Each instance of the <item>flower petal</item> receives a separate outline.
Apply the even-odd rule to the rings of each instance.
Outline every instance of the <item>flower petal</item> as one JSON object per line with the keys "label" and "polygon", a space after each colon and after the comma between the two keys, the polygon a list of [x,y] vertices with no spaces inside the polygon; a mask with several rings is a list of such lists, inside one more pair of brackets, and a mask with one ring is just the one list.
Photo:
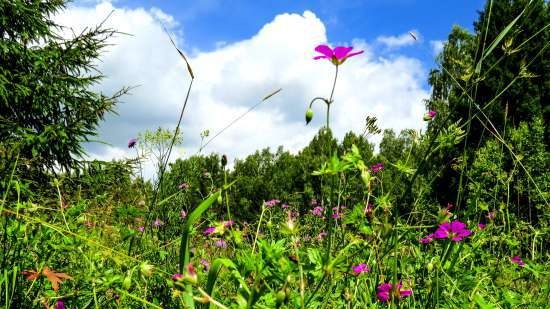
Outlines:
{"label": "flower petal", "polygon": [[341,60],[347,57],[348,53],[353,49],[353,47],[349,47],[339,46],[334,48],[334,57],[335,55],[336,59]]}
{"label": "flower petal", "polygon": [[332,49],[329,46],[325,45],[319,45],[315,48],[315,52],[316,51],[326,56],[326,58],[331,59],[334,54]]}
{"label": "flower petal", "polygon": [[350,58],[350,57],[364,53],[364,52],[362,49],[361,51],[350,53],[348,54],[346,58]]}
{"label": "flower petal", "polygon": [[411,295],[412,295],[412,290],[400,290],[400,295],[402,298],[407,297]]}

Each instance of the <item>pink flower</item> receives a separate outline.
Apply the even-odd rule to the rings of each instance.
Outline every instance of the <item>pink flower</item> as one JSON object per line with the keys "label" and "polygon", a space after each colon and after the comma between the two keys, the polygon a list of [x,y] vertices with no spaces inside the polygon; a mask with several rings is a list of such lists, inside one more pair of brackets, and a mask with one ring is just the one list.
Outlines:
{"label": "pink flower", "polygon": [[227,220],[229,221],[224,221],[223,223],[223,227],[226,228],[227,228],[231,227],[234,223],[234,221],[232,220]]}
{"label": "pink flower", "polygon": [[181,183],[178,187],[180,189],[187,189],[189,188],[189,184],[185,182]]}
{"label": "pink flower", "polygon": [[145,229],[144,226],[140,226],[136,229],[140,232],[144,232]]}
{"label": "pink flower", "polygon": [[322,207],[318,206],[317,206],[311,210],[311,212],[314,216],[323,217],[323,213],[324,209]]}
{"label": "pink flower", "polygon": [[313,58],[314,60],[323,59],[327,59],[331,61],[335,65],[340,65],[344,63],[346,59],[355,56],[364,52],[365,51],[361,51],[350,53],[353,47],[338,46],[333,49],[326,45],[318,45],[314,50],[322,54]]}
{"label": "pink flower", "polygon": [[264,202],[267,207],[272,207],[280,203],[280,200],[276,199],[271,199],[273,200],[269,200]]}
{"label": "pink flower", "polygon": [[311,201],[311,205],[313,206],[317,206],[318,204],[317,200],[316,199],[312,199]]}
{"label": "pink flower", "polygon": [[227,248],[227,242],[224,240],[219,239],[221,240],[216,240],[215,242],[215,246],[219,248]]}
{"label": "pink flower", "polygon": [[352,266],[352,269],[355,275],[359,275],[363,273],[367,273],[371,271],[370,270],[365,263],[361,263],[361,264],[354,266]]}
{"label": "pink flower", "polygon": [[524,267],[526,265],[521,258],[522,257],[517,256],[513,256],[510,260],[511,260],[511,262],[516,264],[521,267]]}
{"label": "pink flower", "polygon": [[433,110],[431,110],[426,113],[425,114],[423,118],[424,121],[430,121],[436,116],[437,112]]}
{"label": "pink flower", "polygon": [[204,259],[202,259],[198,262],[206,269],[204,270],[208,271],[210,267],[210,263],[206,260]]}
{"label": "pink flower", "polygon": [[216,228],[211,226],[209,227],[207,227],[203,232],[204,235],[207,236],[214,233],[216,230]]}
{"label": "pink flower", "polygon": [[183,275],[178,273],[177,273],[173,275],[172,274],[172,279],[173,281],[177,281],[183,278]]}
{"label": "pink flower", "polygon": [[180,212],[180,217],[181,219],[185,219],[187,217],[187,213],[186,211],[182,209]]}
{"label": "pink flower", "polygon": [[156,218],[152,224],[154,227],[160,227],[164,225],[164,222],[161,220],[157,218],[157,220]]}
{"label": "pink flower", "polygon": [[327,234],[325,231],[321,231],[316,238],[318,241],[322,241],[324,238],[325,236],[326,238]]}
{"label": "pink flower", "polygon": [[420,243],[423,244],[428,244],[432,242],[434,237],[434,234],[430,234],[425,237],[420,239]]}
{"label": "pink flower", "polygon": [[378,163],[376,164],[371,166],[371,169],[370,169],[373,174],[375,174],[379,172],[384,168],[383,163]]}
{"label": "pink flower", "polygon": [[481,231],[482,230],[486,227],[486,225],[482,223],[478,223],[478,227]]}
{"label": "pink flower", "polygon": [[491,211],[493,212],[489,212],[486,216],[488,220],[492,221],[495,217],[495,211]]}
{"label": "pink flower", "polygon": [[467,229],[465,224],[459,221],[454,221],[452,222],[447,222],[440,224],[438,228],[434,234],[434,238],[442,239],[443,238],[450,238],[452,241],[457,242],[470,235],[471,235],[471,231]]}
{"label": "pink flower", "polygon": [[289,205],[285,203],[285,204],[282,205],[281,208],[286,209],[290,208],[290,206]]}
{"label": "pink flower", "polygon": [[383,302],[390,300],[390,293],[391,293],[395,296],[400,298],[404,298],[409,296],[413,294],[411,289],[401,289],[403,284],[399,283],[393,286],[391,283],[383,283],[377,287],[377,296],[380,301]]}

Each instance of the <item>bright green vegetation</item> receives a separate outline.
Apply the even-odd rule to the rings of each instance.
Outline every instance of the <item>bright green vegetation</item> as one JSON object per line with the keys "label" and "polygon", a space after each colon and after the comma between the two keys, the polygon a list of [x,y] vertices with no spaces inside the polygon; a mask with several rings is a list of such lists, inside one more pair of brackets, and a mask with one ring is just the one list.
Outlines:
{"label": "bright green vegetation", "polygon": [[[109,97],[88,90],[102,78],[91,66],[114,31],[99,26],[66,41],[57,37],[49,15],[63,8],[65,1],[0,1],[0,308],[445,308],[549,308],[550,291],[549,248],[550,199],[549,104],[550,99],[549,4],[542,0],[488,1],[472,33],[455,26],[428,79],[433,93],[426,102],[428,126],[426,132],[380,130],[374,118],[367,117],[364,134],[348,133],[340,142],[334,138],[327,124],[298,154],[266,149],[232,163],[219,154],[200,154],[166,165],[172,147],[183,142],[180,132],[164,129],[140,134],[135,142],[136,157],[122,162],[84,161],[81,143],[94,135],[100,121],[126,89]],[[157,161],[158,174],[154,183],[141,178],[141,161],[148,159]],[[376,154],[368,138],[382,133],[382,141]],[[338,99],[331,96],[326,107],[338,108]],[[334,65],[354,65],[352,60]]]}

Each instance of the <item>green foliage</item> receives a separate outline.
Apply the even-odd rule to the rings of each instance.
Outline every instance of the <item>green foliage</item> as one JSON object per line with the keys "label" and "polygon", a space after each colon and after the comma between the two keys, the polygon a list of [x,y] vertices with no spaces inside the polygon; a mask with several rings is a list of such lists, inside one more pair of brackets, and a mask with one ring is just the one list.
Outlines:
{"label": "green foliage", "polygon": [[81,142],[89,141],[89,137],[95,135],[98,124],[105,114],[112,111],[117,98],[124,93],[125,89],[111,97],[91,91],[89,87],[99,82],[102,76],[96,73],[95,63],[107,41],[116,31],[99,26],[90,28],[79,35],[66,39],[59,33],[60,28],[53,22],[52,17],[55,13],[64,8],[66,1],[44,1],[28,3],[24,1],[2,1],[0,8],[0,72],[0,139],[9,146],[18,149],[21,159],[28,159],[31,164],[42,169],[53,169],[55,165],[69,171],[83,154]]}

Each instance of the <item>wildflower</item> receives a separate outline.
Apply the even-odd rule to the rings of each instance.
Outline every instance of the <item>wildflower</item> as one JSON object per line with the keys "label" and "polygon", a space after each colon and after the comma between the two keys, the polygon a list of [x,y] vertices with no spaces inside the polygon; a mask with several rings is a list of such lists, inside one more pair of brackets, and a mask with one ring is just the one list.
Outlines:
{"label": "wildflower", "polygon": [[314,60],[322,59],[326,59],[330,60],[333,64],[337,66],[343,64],[347,58],[360,54],[364,52],[363,50],[357,52],[349,53],[352,51],[353,47],[338,46],[333,49],[326,45],[318,45],[315,50],[323,55],[313,57]]}
{"label": "wildflower", "polygon": [[361,264],[354,266],[352,266],[352,269],[355,275],[359,275],[363,273],[367,273],[371,271],[370,270],[365,263],[361,263]]}
{"label": "wildflower", "polygon": [[327,234],[325,231],[321,231],[316,238],[318,241],[322,241],[324,238],[325,236],[326,238]]}
{"label": "wildflower", "polygon": [[190,263],[189,263],[186,268],[186,273],[184,274],[183,279],[184,280],[192,284],[196,284],[198,279],[198,278],[197,274],[192,264]]}
{"label": "wildflower", "polygon": [[173,277],[171,277],[173,281],[177,281],[183,278],[183,275],[178,273],[175,274],[171,276]]}
{"label": "wildflower", "polygon": [[437,114],[436,111],[431,110],[429,111],[423,116],[423,120],[426,121],[431,121],[436,115]]}
{"label": "wildflower", "polygon": [[323,211],[324,211],[323,207],[317,206],[311,210],[311,212],[314,216],[323,217]]}
{"label": "wildflower", "polygon": [[402,284],[400,283],[393,285],[390,283],[383,283],[377,287],[377,291],[378,291],[377,295],[378,299],[382,302],[387,302],[390,298],[390,292],[391,294],[392,292],[395,297],[404,298],[409,296],[413,293],[411,289],[402,289]]}
{"label": "wildflower", "polygon": [[187,217],[187,213],[186,211],[182,209],[180,212],[180,214],[179,214],[181,219],[183,220],[184,219]]}
{"label": "wildflower", "polygon": [[183,182],[177,187],[180,189],[187,189],[189,188],[189,184],[185,182]]}
{"label": "wildflower", "polygon": [[457,242],[470,235],[471,235],[471,231],[467,229],[465,224],[459,221],[454,221],[450,222],[441,223],[438,228],[433,235],[434,235],[434,238],[442,239],[443,238],[450,238],[452,241]]}
{"label": "wildflower", "polygon": [[63,301],[59,300],[58,300],[56,304],[55,309],[64,309],[66,308]]}
{"label": "wildflower", "polygon": [[510,260],[511,260],[511,262],[516,264],[521,267],[524,267],[526,265],[521,258],[522,257],[517,256],[513,256]]}
{"label": "wildflower", "polygon": [[206,260],[204,259],[202,259],[198,262],[206,269],[204,270],[208,271],[210,267],[210,263]]}
{"label": "wildflower", "polygon": [[159,227],[163,226],[164,224],[164,222],[158,218],[157,219],[156,218],[152,224],[153,226],[158,228]]}
{"label": "wildflower", "polygon": [[364,214],[368,216],[371,216],[374,210],[374,205],[372,203],[368,203],[365,208],[364,210]]}
{"label": "wildflower", "polygon": [[206,237],[207,236],[214,233],[215,231],[216,233],[216,228],[211,226],[207,227],[203,232],[203,233]]}
{"label": "wildflower", "polygon": [[265,201],[264,204],[268,207],[272,207],[280,203],[280,200],[276,199],[272,199],[272,200]]}
{"label": "wildflower", "polygon": [[130,138],[132,139],[129,139],[128,144],[128,148],[132,148],[136,145],[137,141],[138,140],[134,138]]}
{"label": "wildflower", "polygon": [[371,171],[374,175],[375,174],[379,172],[384,168],[383,163],[378,163],[371,166]]}
{"label": "wildflower", "polygon": [[136,229],[140,232],[144,232],[145,228],[144,226],[140,226]]}
{"label": "wildflower", "polygon": [[335,212],[332,214],[332,218],[334,219],[338,219],[342,218],[343,214],[339,211],[345,209],[345,207],[343,206],[336,206],[335,208],[334,206],[332,210]]}
{"label": "wildflower", "polygon": [[216,240],[215,242],[215,246],[219,248],[227,248],[227,242],[224,240],[219,239],[221,240]]}
{"label": "wildflower", "polygon": [[223,223],[223,227],[226,228],[227,228],[231,227],[234,223],[234,221],[232,220],[227,220],[229,221],[224,221]]}
{"label": "wildflower", "polygon": [[481,231],[482,230],[486,227],[486,225],[482,223],[478,223],[478,227]]}
{"label": "wildflower", "polygon": [[432,242],[434,237],[434,234],[430,234],[425,237],[420,239],[420,243],[423,244],[428,244]]}
{"label": "wildflower", "polygon": [[289,205],[285,203],[285,204],[282,205],[281,208],[286,209],[290,208],[290,206]]}
{"label": "wildflower", "polygon": [[317,206],[318,205],[318,201],[316,199],[312,199],[311,201],[311,205],[313,206]]}
{"label": "wildflower", "polygon": [[495,211],[490,211],[492,212],[489,212],[486,216],[487,219],[491,221],[494,220],[496,213],[495,215]]}

